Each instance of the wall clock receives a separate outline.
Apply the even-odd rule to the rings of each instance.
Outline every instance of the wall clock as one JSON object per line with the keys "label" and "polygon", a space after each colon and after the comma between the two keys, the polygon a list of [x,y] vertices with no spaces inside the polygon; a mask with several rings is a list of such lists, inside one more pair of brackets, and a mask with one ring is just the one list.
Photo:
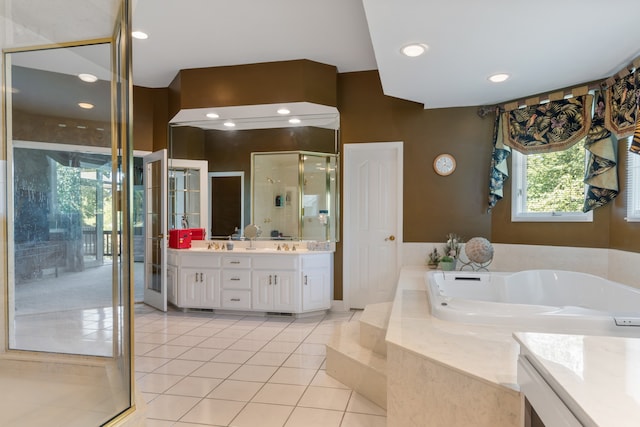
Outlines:
{"label": "wall clock", "polygon": [[436,173],[442,176],[447,176],[451,174],[455,171],[456,167],[456,161],[454,157],[450,154],[439,154],[434,160],[433,166]]}

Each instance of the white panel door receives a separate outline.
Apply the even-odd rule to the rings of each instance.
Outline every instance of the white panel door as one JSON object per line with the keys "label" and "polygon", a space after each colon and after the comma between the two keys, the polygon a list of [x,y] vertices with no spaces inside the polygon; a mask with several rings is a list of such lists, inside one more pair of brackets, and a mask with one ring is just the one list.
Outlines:
{"label": "white panel door", "polygon": [[345,144],[344,223],[344,271],[343,282],[346,305],[352,308],[363,308],[368,304],[393,300],[400,264],[400,246],[402,238],[402,143],[376,143],[372,144]]}
{"label": "white panel door", "polygon": [[145,156],[143,160],[144,166],[145,212],[145,273],[144,302],[149,305],[161,311],[167,311],[166,265],[167,229],[167,150],[165,149]]}

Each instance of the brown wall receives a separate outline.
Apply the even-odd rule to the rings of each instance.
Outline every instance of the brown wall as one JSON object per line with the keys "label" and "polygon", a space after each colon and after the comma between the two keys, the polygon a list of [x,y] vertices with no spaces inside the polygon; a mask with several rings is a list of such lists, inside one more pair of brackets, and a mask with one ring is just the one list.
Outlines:
{"label": "brown wall", "polygon": [[152,152],[168,147],[167,137],[168,131],[168,89],[164,88],[157,89],[134,86],[133,91],[133,144],[135,150],[139,150]]}
{"label": "brown wall", "polygon": [[[383,95],[377,71],[339,74],[339,101],[338,106],[341,116],[341,144],[394,141],[402,141],[404,149],[404,219],[404,242],[424,242],[443,241],[448,233],[452,232],[468,238],[478,236],[491,237],[491,217],[486,213],[493,121],[491,117],[481,118],[476,114],[477,108],[457,108],[433,110],[425,110],[421,104],[390,97]],[[453,174],[447,177],[438,176],[433,169],[433,160],[439,153],[451,153],[456,158],[457,168]]]}
{"label": "brown wall", "polygon": [[215,67],[181,70],[171,84],[170,113],[171,118],[181,109],[267,104],[283,102],[299,102],[303,101],[332,106],[336,106],[336,67],[307,60],[288,61],[221,67]]}

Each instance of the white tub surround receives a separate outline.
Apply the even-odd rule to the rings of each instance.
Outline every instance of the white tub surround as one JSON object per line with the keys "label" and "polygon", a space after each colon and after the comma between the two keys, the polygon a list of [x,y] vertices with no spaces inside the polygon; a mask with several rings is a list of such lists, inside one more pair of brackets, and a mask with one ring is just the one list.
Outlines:
{"label": "white tub surround", "polygon": [[[492,271],[499,271],[512,272],[533,269],[555,269],[581,272],[591,274],[633,287],[640,288],[640,252],[633,252],[602,248],[585,248],[560,246],[504,244],[492,243],[494,250],[494,258],[488,269]],[[425,265],[427,254],[432,251],[434,247],[440,250],[445,242],[435,242],[433,243],[403,243],[403,254],[402,265]]]}
{"label": "white tub surround", "polygon": [[459,427],[522,427],[524,423],[524,399],[517,386],[516,362],[519,351],[518,344],[512,339],[512,329],[505,326],[462,324],[444,321],[431,316],[425,281],[426,267],[406,266],[401,271],[387,332],[387,417],[389,427],[426,426]]}
{"label": "white tub surround", "polygon": [[432,271],[426,274],[425,285],[429,293],[431,314],[443,320],[468,323],[505,324],[515,330],[564,332],[640,337],[640,329],[632,326],[640,326],[640,290],[589,274],[557,270],[528,270],[514,273],[496,272],[452,272]]}
{"label": "white tub surround", "polygon": [[[533,369],[533,379],[527,377],[527,372],[519,372],[518,382],[522,382],[522,389],[546,426],[563,425],[577,425],[591,427],[637,427],[640,423],[640,338],[630,338],[534,333],[517,333],[513,335],[521,346],[521,362]],[[547,390],[540,392],[545,386]]]}

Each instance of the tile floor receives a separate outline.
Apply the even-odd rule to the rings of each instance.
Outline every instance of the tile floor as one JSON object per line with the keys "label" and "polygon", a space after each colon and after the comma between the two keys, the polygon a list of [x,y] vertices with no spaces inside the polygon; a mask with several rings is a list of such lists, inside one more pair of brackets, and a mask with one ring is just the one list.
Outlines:
{"label": "tile floor", "polygon": [[242,427],[386,427],[386,411],[326,374],[325,367],[325,346],[337,322],[357,321],[361,312],[337,313],[305,318],[268,317],[175,312],[161,313],[143,305],[137,305],[135,321],[135,359],[137,386],[147,403],[147,427],[231,426]]}

